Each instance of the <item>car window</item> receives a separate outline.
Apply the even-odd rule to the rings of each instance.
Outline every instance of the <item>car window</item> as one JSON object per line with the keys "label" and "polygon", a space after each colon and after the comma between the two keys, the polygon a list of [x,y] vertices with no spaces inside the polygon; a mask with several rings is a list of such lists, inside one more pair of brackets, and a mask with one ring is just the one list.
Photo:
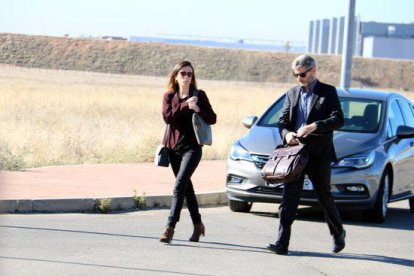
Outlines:
{"label": "car window", "polygon": [[406,126],[414,127],[414,116],[413,109],[411,104],[405,100],[401,99],[399,99],[398,102],[399,103],[402,110]]}
{"label": "car window", "polygon": [[[361,132],[372,133],[377,132],[381,116],[382,106],[382,102],[378,101],[354,98],[341,97],[339,98],[344,114],[345,122],[343,127],[338,130],[352,132]],[[260,119],[258,123],[259,126],[267,126],[272,127],[276,126],[282,111],[285,96],[283,96],[270,107]]]}
{"label": "car window", "polygon": [[282,111],[283,104],[286,96],[282,96],[281,98],[270,107],[260,119],[258,123],[259,126],[266,126],[275,127],[277,124],[279,120],[280,115]]}
{"label": "car window", "polygon": [[389,108],[389,112],[387,120],[387,137],[390,138],[396,136],[396,131],[398,127],[398,126],[403,125],[405,124],[401,110],[399,105],[397,101],[395,100],[391,100]]}
{"label": "car window", "polygon": [[380,121],[382,108],[382,102],[378,101],[362,99],[354,98],[340,97],[341,106],[344,114],[344,124],[339,130],[341,131],[352,132],[375,133],[378,129]]}

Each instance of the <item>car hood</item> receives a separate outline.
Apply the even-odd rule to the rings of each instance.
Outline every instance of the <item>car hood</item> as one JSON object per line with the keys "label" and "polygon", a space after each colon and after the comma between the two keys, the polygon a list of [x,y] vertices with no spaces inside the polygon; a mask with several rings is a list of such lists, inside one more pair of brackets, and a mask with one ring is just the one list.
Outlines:
{"label": "car hood", "polygon": [[279,132],[278,128],[255,126],[253,126],[249,132],[244,136],[239,139],[239,143],[248,151],[253,154],[264,155],[268,155],[275,149],[276,145],[282,144],[282,141]]}
{"label": "car hood", "polygon": [[338,159],[351,155],[371,150],[377,147],[380,143],[380,136],[376,133],[364,133],[346,132],[336,131],[334,134],[334,143],[336,154]]}
{"label": "car hood", "polygon": [[[334,131],[334,142],[336,154],[338,159],[351,155],[370,150],[376,148],[380,143],[379,135],[376,133],[373,134],[369,133],[362,133],[348,132]],[[269,155],[277,145],[282,144],[283,142],[280,136],[278,128],[255,126],[253,126],[249,132],[244,136],[240,138],[238,142],[248,151],[253,154],[264,155]]]}

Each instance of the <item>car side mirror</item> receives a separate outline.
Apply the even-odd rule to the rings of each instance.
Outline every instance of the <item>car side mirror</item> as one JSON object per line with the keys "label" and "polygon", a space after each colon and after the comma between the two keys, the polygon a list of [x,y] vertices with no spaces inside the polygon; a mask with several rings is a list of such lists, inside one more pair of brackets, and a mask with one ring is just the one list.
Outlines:
{"label": "car side mirror", "polygon": [[400,125],[397,129],[396,136],[401,139],[408,138],[413,138],[414,136],[414,128],[407,126]]}
{"label": "car side mirror", "polygon": [[242,123],[246,128],[250,129],[257,120],[259,118],[256,116],[247,116],[243,119]]}

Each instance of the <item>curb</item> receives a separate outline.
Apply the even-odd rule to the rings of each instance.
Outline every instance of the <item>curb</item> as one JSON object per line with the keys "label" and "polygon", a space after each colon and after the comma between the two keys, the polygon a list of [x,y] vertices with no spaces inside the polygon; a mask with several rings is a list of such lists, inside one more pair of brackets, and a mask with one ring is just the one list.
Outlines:
{"label": "curb", "polygon": [[[67,212],[97,212],[99,204],[103,199],[110,199],[109,210],[125,210],[137,208],[137,204],[133,197],[111,197],[109,198],[74,198],[52,199],[22,199],[0,200],[0,214],[15,213],[23,213],[42,212],[46,213]],[[199,206],[226,204],[228,202],[226,191],[217,191],[196,195],[198,200]],[[156,196],[145,196],[146,208],[167,207],[171,207],[172,195],[160,195]]]}

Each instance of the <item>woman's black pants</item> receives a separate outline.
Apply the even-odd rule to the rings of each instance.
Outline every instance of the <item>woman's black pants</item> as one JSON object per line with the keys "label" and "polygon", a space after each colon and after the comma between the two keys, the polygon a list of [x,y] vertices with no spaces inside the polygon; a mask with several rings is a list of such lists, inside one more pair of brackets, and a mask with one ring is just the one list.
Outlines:
{"label": "woman's black pants", "polygon": [[194,225],[201,223],[201,216],[199,212],[198,204],[191,179],[191,177],[198,165],[202,156],[202,148],[197,149],[192,149],[182,153],[178,153],[171,150],[169,152],[170,163],[176,178],[174,187],[172,204],[170,214],[168,220],[168,226],[174,227],[179,220],[181,211],[184,203],[184,199],[186,200],[192,221]]}

